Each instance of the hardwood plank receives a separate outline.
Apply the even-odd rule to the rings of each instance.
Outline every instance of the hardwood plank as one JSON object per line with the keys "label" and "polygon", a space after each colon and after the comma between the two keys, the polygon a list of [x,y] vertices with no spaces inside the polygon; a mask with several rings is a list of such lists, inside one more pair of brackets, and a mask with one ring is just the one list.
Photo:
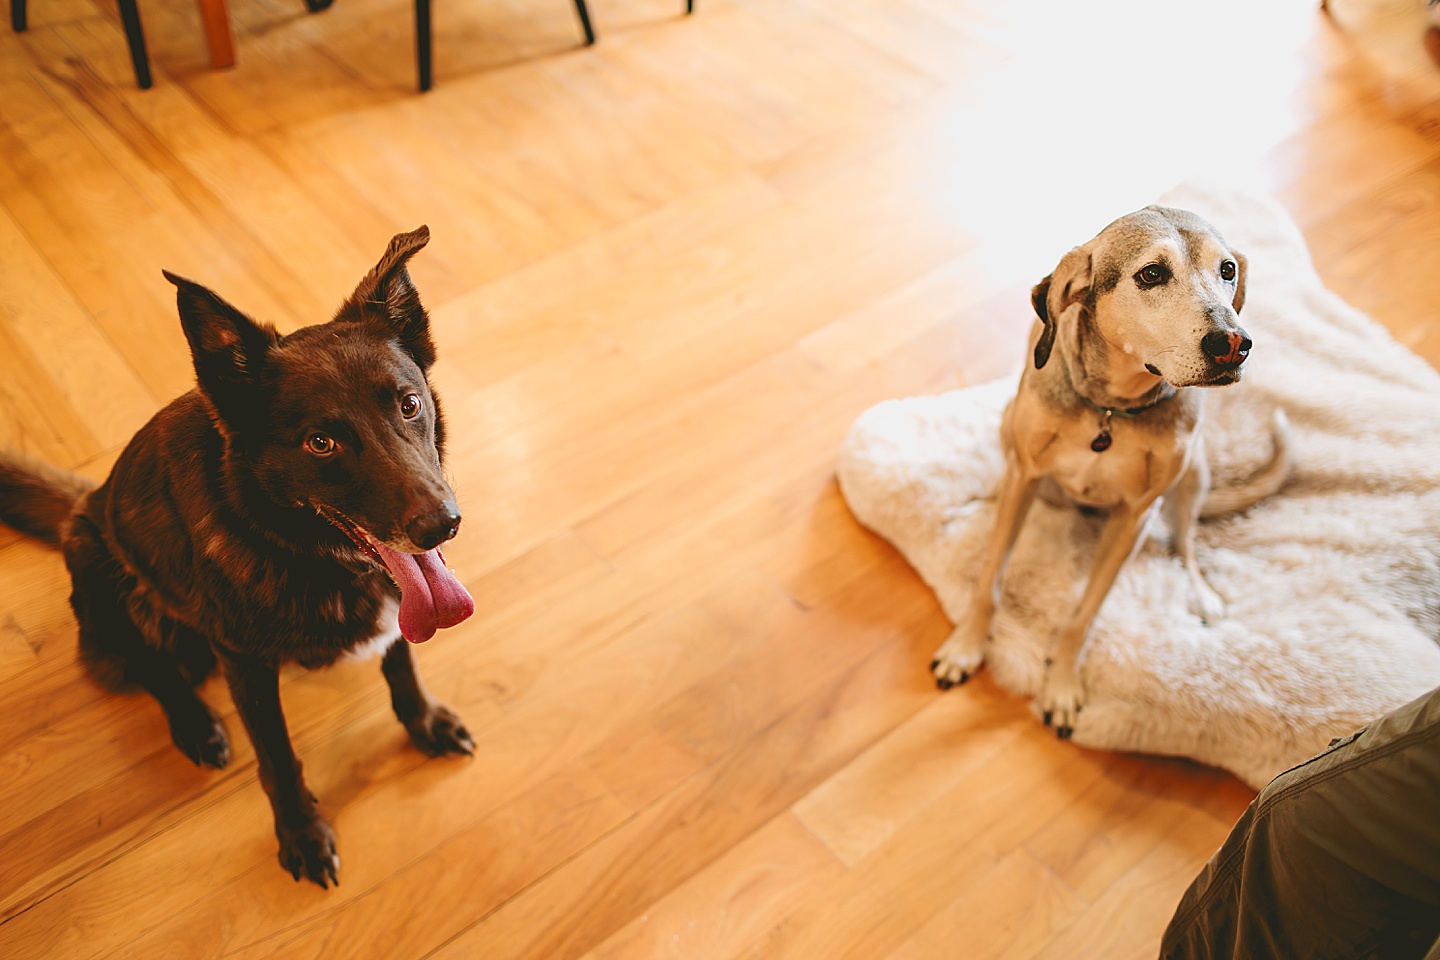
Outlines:
{"label": "hardwood plank", "polygon": [[585,960],[657,960],[661,958],[728,957],[760,933],[806,889],[833,879],[843,869],[830,853],[791,816],[782,814],[728,851],[724,856],[679,886],[585,955]]}
{"label": "hardwood plank", "polygon": [[1120,877],[1166,840],[1175,823],[1195,811],[1209,813],[1215,821],[1206,832],[1218,845],[1228,827],[1239,818],[1255,794],[1226,775],[1180,762],[1167,763],[1122,757],[1113,767],[1110,776],[1075,796],[1073,804],[1027,842],[1025,849],[1088,902],[1097,901]]}
{"label": "hardwood plank", "polygon": [[37,368],[35,355],[7,324],[0,323],[0,396],[11,415],[0,426],[0,443],[26,452],[41,459],[61,465],[70,465],[97,454],[100,448],[87,426],[70,404],[62,385]]}
{"label": "hardwood plank", "polygon": [[[319,920],[299,930],[287,929],[228,955],[242,958],[282,956],[296,958],[362,954],[394,956],[413,956],[412,943],[482,905],[496,906],[517,891],[539,880],[574,852],[625,821],[629,811],[575,764],[448,839],[442,849],[399,865],[392,882],[364,890],[339,909],[315,896]],[[223,905],[203,900],[171,923],[126,946],[128,955],[190,955],[236,941],[237,927],[278,913],[293,915],[297,896],[283,881],[266,883],[254,874],[272,867],[268,862],[230,887]],[[466,878],[465,882],[434,884],[436,877]]]}
{"label": "hardwood plank", "polygon": [[[100,450],[121,445],[159,408],[154,396],[142,385],[103,331],[98,328],[8,214],[0,209],[0,263],[4,264],[3,282],[0,286],[0,319],[17,342],[4,352],[17,362],[45,372],[63,394],[63,406],[69,408]],[[50,428],[60,436],[66,432],[60,423]],[[78,460],[57,461],[66,467],[73,466]],[[24,383],[26,378],[17,374],[11,381]]]}
{"label": "hardwood plank", "polygon": [[848,673],[839,684],[765,731],[722,763],[689,780],[557,872],[508,902],[503,908],[449,940],[432,955],[438,959],[472,956],[478,949],[495,958],[578,956],[616,931],[663,890],[686,879],[770,819],[868,743],[878,729],[913,711],[914,694],[896,692],[893,648],[882,648],[871,661]]}
{"label": "hardwood plank", "polygon": [[1127,957],[1155,954],[1165,927],[1184,890],[1197,872],[1197,863],[1203,863],[1224,838],[1229,826],[1221,828],[1206,814],[1193,811],[1172,822],[1161,843],[1105,891],[1103,895],[1053,939],[1032,955],[1035,960],[1057,960],[1082,956],[1104,956]]}
{"label": "hardwood plank", "polygon": [[1010,747],[977,770],[974,778],[954,787],[843,876],[830,889],[818,890],[791,916],[745,951],[741,956],[784,958],[818,957],[849,958],[884,956],[900,946],[915,928],[943,909],[965,878],[988,874],[1033,832],[1070,803],[1070,790],[1084,787],[1103,775],[1110,758],[1076,751],[1060,754],[1052,749],[1053,734],[1032,727]]}
{"label": "hardwood plank", "polygon": [[1013,747],[1030,725],[1026,705],[982,683],[952,696],[937,696],[931,704],[795,805],[795,815],[849,867],[855,867],[890,840],[895,833],[962,783],[975,783],[1000,753]]}
{"label": "hardwood plank", "polygon": [[962,943],[967,960],[1026,960],[1074,920],[1087,907],[1087,902],[1023,848],[1005,855],[992,870],[962,881],[951,903],[931,917],[916,933],[888,956],[887,960],[921,960],[951,954]]}
{"label": "hardwood plank", "polygon": [[[1024,361],[1029,289],[1069,247],[1186,176],[1248,180],[1277,193],[1307,234],[1320,275],[1433,363],[1440,362],[1426,280],[1440,261],[1440,73],[1423,52],[1423,6],[1402,0],[1214,4],[1017,7],[992,0],[705,0],[690,18],[677,0],[614,0],[591,7],[602,42],[584,49],[571,3],[480,0],[445,7],[435,27],[437,90],[416,95],[410,9],[391,0],[350,0],[316,16],[292,0],[233,4],[238,66],[211,71],[194,3],[145,8],[156,87],[137,91],[112,7],[89,0],[32,2],[30,31],[0,37],[0,440],[101,477],[137,423],[194,379],[161,266],[196,276],[245,309],[287,328],[325,318],[394,233],[427,221],[435,239],[413,266],[443,356],[434,373],[451,418],[451,472],[467,521],[447,555],[477,598],[477,616],[420,651],[429,686],[463,715],[481,747],[475,762],[430,762],[408,746],[371,663],[282,676],[295,745],[341,838],[344,887],[326,893],[281,874],[248,744],[220,774],[181,762],[148,698],[104,694],[80,672],[60,558],[0,531],[0,953],[7,956],[580,956],[1006,958],[1149,955],[1177,897],[1251,795],[1230,777],[1176,761],[1094,754],[1057,741],[987,679],[941,697],[924,668],[947,623],[933,598],[894,551],[853,521],[833,480],[835,452],[854,416],[877,401],[987,381]],[[1166,76],[1163,96],[1136,92],[1136,76]],[[239,734],[221,684],[203,691]]]}

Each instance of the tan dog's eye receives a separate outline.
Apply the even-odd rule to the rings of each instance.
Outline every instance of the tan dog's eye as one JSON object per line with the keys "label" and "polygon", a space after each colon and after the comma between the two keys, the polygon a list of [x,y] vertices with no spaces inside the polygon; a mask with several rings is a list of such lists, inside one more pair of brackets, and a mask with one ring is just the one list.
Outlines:
{"label": "tan dog's eye", "polygon": [[401,402],[400,409],[403,417],[408,420],[416,417],[421,410],[422,406],[421,400],[418,395],[412,393],[404,397]]}
{"label": "tan dog's eye", "polygon": [[307,451],[317,456],[324,457],[333,454],[338,446],[334,440],[327,435],[319,432],[314,432],[308,436],[305,444]]}
{"label": "tan dog's eye", "polygon": [[1234,280],[1236,276],[1237,266],[1235,262],[1231,260],[1225,260],[1220,266],[1220,275],[1222,279],[1228,282]]}
{"label": "tan dog's eye", "polygon": [[1136,281],[1143,287],[1151,287],[1159,285],[1169,279],[1170,273],[1164,265],[1157,263],[1152,263],[1142,268],[1135,276]]}

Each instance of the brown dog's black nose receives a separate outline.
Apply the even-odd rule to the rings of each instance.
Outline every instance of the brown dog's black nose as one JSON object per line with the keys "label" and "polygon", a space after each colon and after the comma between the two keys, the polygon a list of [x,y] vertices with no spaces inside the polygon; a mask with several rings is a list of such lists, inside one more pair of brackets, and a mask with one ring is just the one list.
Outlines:
{"label": "brown dog's black nose", "polygon": [[1253,343],[1244,331],[1239,329],[1212,331],[1203,336],[1201,346],[1206,355],[1219,366],[1238,366],[1246,359]]}
{"label": "brown dog's black nose", "polygon": [[406,533],[414,544],[419,548],[427,551],[436,547],[452,538],[456,535],[461,519],[458,509],[454,504],[447,503],[440,506],[437,510],[413,518],[406,524]]}

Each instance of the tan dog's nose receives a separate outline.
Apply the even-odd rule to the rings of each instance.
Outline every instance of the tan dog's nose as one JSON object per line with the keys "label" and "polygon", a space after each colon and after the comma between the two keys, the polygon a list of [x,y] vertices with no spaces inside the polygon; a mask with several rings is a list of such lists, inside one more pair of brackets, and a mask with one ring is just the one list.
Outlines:
{"label": "tan dog's nose", "polygon": [[1231,367],[1240,365],[1248,356],[1252,343],[1245,331],[1238,329],[1230,330],[1214,330],[1204,336],[1201,346],[1206,355],[1218,365]]}

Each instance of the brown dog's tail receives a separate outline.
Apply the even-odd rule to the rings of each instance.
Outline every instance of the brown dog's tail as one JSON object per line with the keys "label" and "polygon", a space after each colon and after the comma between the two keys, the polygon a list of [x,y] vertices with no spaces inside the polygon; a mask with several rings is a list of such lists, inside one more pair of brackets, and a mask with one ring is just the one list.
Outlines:
{"label": "brown dog's tail", "polygon": [[97,486],[88,479],[50,466],[9,451],[0,451],[0,521],[18,531],[56,548],[60,546],[64,527],[78,499]]}
{"label": "brown dog's tail", "polygon": [[1277,408],[1272,419],[1273,454],[1269,462],[1244,482],[1235,486],[1211,490],[1201,508],[1200,517],[1206,519],[1222,516],[1244,510],[1279,491],[1289,477],[1291,462],[1290,427],[1288,418],[1282,410]]}

